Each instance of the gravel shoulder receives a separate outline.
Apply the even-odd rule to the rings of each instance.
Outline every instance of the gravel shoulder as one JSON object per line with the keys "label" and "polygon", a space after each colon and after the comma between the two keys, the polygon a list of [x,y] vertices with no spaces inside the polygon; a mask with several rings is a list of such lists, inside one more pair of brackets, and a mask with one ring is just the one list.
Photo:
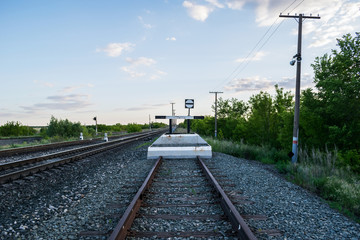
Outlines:
{"label": "gravel shoulder", "polygon": [[[350,239],[360,239],[360,225],[350,220],[341,214],[331,208],[321,199],[298,186],[291,183],[282,178],[277,174],[269,170],[268,166],[262,164],[258,162],[233,157],[225,154],[213,152],[213,158],[205,161],[208,164],[217,167],[231,181],[237,186],[232,188],[223,187],[230,191],[242,191],[244,196],[255,203],[251,204],[236,205],[238,210],[241,214],[254,215],[263,214],[269,218],[265,221],[260,221],[248,220],[248,224],[256,233],[259,239]],[[276,229],[282,232],[282,236],[269,236],[260,232],[267,229]]]}
{"label": "gravel shoulder", "polygon": [[[83,160],[57,168],[39,173],[29,177],[0,187],[0,239],[106,239],[119,220],[134,195],[146,177],[156,160],[146,161],[147,146],[136,148],[145,142],[143,140],[133,144],[87,158]],[[88,237],[80,233],[94,230],[101,235]]]}
{"label": "gravel shoulder", "polygon": [[[156,160],[146,160],[147,146],[136,148],[146,141],[142,141],[135,144],[90,157],[80,161],[31,176],[0,187],[0,239],[106,239],[117,223]],[[360,225],[348,219],[328,206],[324,201],[303,189],[285,180],[267,169],[268,167],[257,162],[237,158],[221,153],[213,153],[213,158],[204,162],[218,169],[229,181],[234,183],[235,187],[223,186],[226,191],[241,191],[253,204],[236,205],[240,213],[251,215],[263,214],[269,218],[265,221],[247,220],[251,228],[255,230],[259,239],[360,239]],[[282,236],[269,236],[261,232],[267,229],[276,229],[282,232]],[[87,236],[83,233],[95,233],[99,234],[95,236]]]}

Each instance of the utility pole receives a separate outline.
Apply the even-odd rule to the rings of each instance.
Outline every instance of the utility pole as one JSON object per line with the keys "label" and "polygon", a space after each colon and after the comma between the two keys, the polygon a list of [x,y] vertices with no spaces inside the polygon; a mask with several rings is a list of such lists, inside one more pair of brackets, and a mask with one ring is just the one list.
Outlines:
{"label": "utility pole", "polygon": [[172,105],[172,114],[170,115],[174,116],[174,109],[173,105],[176,103],[169,103]]}
{"label": "utility pole", "polygon": [[298,154],[298,147],[299,125],[299,118],[300,96],[300,91],[301,69],[301,62],[302,58],[301,53],[302,31],[302,22],[306,19],[320,19],[320,17],[318,16],[312,16],[310,13],[310,16],[306,16],[303,14],[288,15],[284,15],[280,14],[279,17],[283,17],[292,18],[298,19],[298,41],[297,54],[293,56],[293,60],[289,63],[292,65],[296,64],[295,63],[295,58],[297,63],[296,78],[295,101],[294,122],[293,133],[292,152],[288,154],[292,157],[292,163],[296,163],[297,162]]}
{"label": "utility pole", "polygon": [[[173,119],[169,119],[170,124],[169,128],[169,132],[171,135],[172,131]],[[175,103],[173,102],[169,104],[173,105],[172,106],[171,116],[174,116],[174,107],[173,107]]]}
{"label": "utility pole", "polygon": [[208,92],[210,93],[214,93],[215,95],[215,138],[217,138],[217,95],[218,93],[222,93],[224,92],[215,91],[213,92]]}
{"label": "utility pole", "polygon": [[149,129],[151,132],[151,118],[149,113]]}

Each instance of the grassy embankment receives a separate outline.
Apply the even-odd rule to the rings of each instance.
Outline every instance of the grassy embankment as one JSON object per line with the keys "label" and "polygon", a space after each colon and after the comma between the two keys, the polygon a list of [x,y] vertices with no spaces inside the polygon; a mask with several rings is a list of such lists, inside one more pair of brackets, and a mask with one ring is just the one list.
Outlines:
{"label": "grassy embankment", "polygon": [[337,152],[321,152],[315,149],[309,150],[299,149],[299,161],[295,164],[291,164],[286,153],[265,147],[254,146],[222,140],[216,140],[212,138],[204,138],[212,147],[214,152],[220,152],[247,159],[260,161],[266,164],[274,164],[278,170],[286,179],[315,193],[322,197],[332,208],[336,209],[360,224],[360,177],[348,168],[341,168],[336,166],[337,156]]}

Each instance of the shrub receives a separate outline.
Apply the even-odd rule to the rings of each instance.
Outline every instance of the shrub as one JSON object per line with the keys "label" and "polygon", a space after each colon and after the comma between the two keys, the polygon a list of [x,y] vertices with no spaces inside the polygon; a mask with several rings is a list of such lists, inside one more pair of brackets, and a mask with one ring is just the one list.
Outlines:
{"label": "shrub", "polygon": [[59,120],[52,116],[49,124],[46,131],[47,136],[52,137],[58,136],[58,137],[62,138],[79,137],[81,132],[84,130],[80,123],[81,122],[75,123],[71,123],[68,119],[64,120]]}
{"label": "shrub", "polygon": [[128,133],[137,132],[141,132],[142,130],[141,125],[133,123],[132,124],[128,124],[126,128],[126,129]]}
{"label": "shrub", "polygon": [[11,122],[7,122],[7,123],[0,127],[0,135],[3,136],[28,136],[36,134],[36,130],[32,128],[27,126],[23,126],[20,122],[16,122],[12,121]]}
{"label": "shrub", "polygon": [[338,153],[338,157],[337,166],[342,167],[350,167],[350,169],[356,173],[360,174],[360,154],[359,150],[353,149],[351,150]]}

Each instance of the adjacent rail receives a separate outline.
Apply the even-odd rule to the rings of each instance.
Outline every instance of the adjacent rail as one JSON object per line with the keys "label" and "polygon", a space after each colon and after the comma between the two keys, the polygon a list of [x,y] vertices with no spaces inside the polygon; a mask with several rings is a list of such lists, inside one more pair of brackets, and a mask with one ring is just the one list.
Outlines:
{"label": "adjacent rail", "polygon": [[[102,138],[96,138],[94,139],[82,140],[63,142],[54,143],[38,145],[23,147],[0,150],[0,157],[5,157],[12,156],[18,154],[24,154],[32,152],[49,150],[54,149],[56,149],[62,147],[66,147],[80,145],[90,144],[95,143],[102,140],[100,139]],[[112,140],[119,138],[127,137],[128,136],[139,135],[139,133],[129,133],[131,134],[112,136],[110,136],[109,139]]]}
{"label": "adjacent rail", "polygon": [[[108,142],[101,143],[60,152],[39,157],[18,161],[2,164],[0,166],[0,170],[2,170],[0,174],[0,184],[2,184],[12,180],[14,180],[48,169],[71,162],[82,159],[89,156],[112,149],[128,143],[132,142],[155,135],[159,134],[163,132],[163,130],[159,130],[161,131],[156,131],[143,133],[130,136],[126,136],[120,139]],[[64,158],[57,159],[64,156],[69,156]]]}

